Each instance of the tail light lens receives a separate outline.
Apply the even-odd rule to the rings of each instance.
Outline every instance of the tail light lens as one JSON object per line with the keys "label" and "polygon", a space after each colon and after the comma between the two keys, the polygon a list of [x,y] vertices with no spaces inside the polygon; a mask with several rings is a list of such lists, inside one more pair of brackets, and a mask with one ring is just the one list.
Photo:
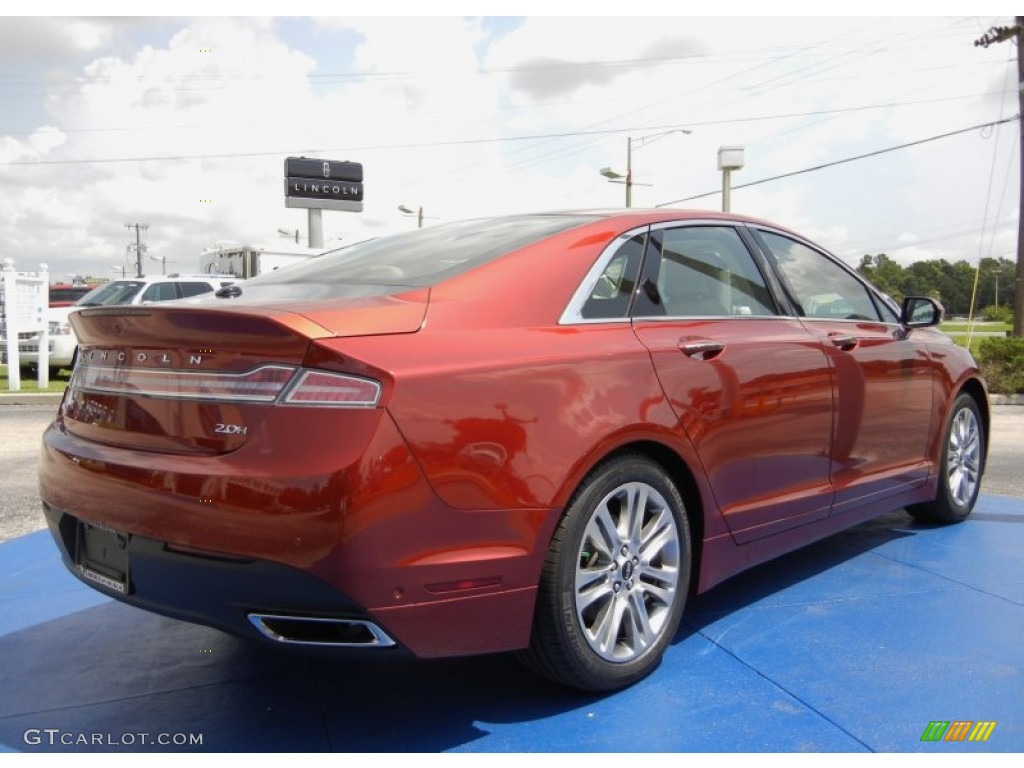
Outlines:
{"label": "tail light lens", "polygon": [[371,408],[377,405],[381,392],[381,384],[375,380],[314,370],[307,370],[302,372],[297,381],[281,400],[284,404],[297,406]]}
{"label": "tail light lens", "polygon": [[85,364],[76,368],[71,384],[73,389],[114,395],[264,403],[279,403],[293,406],[371,408],[378,404],[381,393],[381,384],[373,379],[281,365],[265,365],[243,373],[221,373],[193,371],[138,369]]}
{"label": "tail light lens", "polygon": [[295,369],[289,366],[263,366],[241,374],[203,372],[137,369],[89,365],[78,365],[72,386],[87,391],[136,396],[257,402],[274,402],[292,377]]}

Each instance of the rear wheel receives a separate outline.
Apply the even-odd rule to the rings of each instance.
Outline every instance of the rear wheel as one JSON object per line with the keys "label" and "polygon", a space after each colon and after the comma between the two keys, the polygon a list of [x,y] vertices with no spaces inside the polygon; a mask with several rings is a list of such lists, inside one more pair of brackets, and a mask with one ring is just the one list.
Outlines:
{"label": "rear wheel", "polygon": [[940,463],[939,487],[935,501],[909,506],[907,511],[917,519],[928,522],[952,523],[964,521],[971,512],[978,496],[984,461],[984,427],[976,401],[969,394],[961,393],[955,401],[945,431],[943,451]]}
{"label": "rear wheel", "polygon": [[596,691],[622,688],[642,678],[655,668],[678,627],[689,587],[690,537],[683,502],[670,477],[659,465],[640,455],[626,455],[602,464],[586,479],[571,502],[553,538],[540,583],[531,646],[524,654],[525,661],[540,674],[572,687]]}

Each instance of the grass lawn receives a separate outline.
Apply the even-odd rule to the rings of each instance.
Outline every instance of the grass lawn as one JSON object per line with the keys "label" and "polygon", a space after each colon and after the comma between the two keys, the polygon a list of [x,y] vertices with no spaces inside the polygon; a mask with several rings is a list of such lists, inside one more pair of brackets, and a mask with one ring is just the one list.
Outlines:
{"label": "grass lawn", "polygon": [[[41,391],[46,392],[62,393],[66,387],[71,373],[64,369],[56,379],[51,378],[47,389],[39,390],[35,375],[21,375],[21,393],[36,393]],[[8,366],[0,364],[0,403],[2,403],[4,395],[10,393],[8,386]]]}
{"label": "grass lawn", "polygon": [[[999,322],[975,322],[973,326],[973,332],[1007,332],[1012,330],[1012,324]],[[948,333],[966,333],[969,327],[969,323],[962,321],[956,322],[944,322],[939,326],[939,330]]]}

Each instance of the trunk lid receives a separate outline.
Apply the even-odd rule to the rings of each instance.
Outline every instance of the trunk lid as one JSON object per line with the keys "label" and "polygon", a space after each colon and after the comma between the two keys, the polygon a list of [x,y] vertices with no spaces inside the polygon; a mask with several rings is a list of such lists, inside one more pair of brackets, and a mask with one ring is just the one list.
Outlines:
{"label": "trunk lid", "polygon": [[[419,289],[409,294],[368,296],[322,300],[245,301],[213,299],[136,307],[99,307],[74,313],[71,320],[79,342],[78,360],[60,411],[65,429],[83,439],[131,449],[167,453],[213,455],[236,450],[257,434],[261,423],[285,391],[299,379],[312,344],[323,338],[416,332],[424,321],[428,291]],[[346,371],[345,360],[339,356],[330,369]],[[366,368],[352,360],[351,370],[362,371]]]}

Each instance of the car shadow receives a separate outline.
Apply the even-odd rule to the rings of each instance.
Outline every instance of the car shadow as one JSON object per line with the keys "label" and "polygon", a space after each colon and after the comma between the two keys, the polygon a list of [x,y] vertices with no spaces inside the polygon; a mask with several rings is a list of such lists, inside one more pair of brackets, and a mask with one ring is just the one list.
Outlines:
{"label": "car shadow", "polygon": [[[582,720],[609,695],[581,694],[527,673],[511,655],[425,661],[383,654],[344,660],[300,653],[284,653],[204,627],[167,619],[113,601],[0,636],[0,748],[24,751],[102,751],[135,750],[417,752],[474,749],[473,742],[486,737],[488,751],[502,751],[501,729],[511,724],[536,723],[577,710]],[[722,614],[742,609],[837,567],[874,546],[916,533],[906,514],[900,513],[855,528],[734,578],[692,601],[674,643],[678,645]],[[143,743],[142,732],[154,739],[158,734],[201,734],[202,743]],[[641,686],[658,684],[656,676],[619,696],[642,699]],[[99,735],[110,743],[88,743]],[[56,738],[43,729],[58,729]]]}
{"label": "car shadow", "polygon": [[[491,734],[478,723],[523,723],[585,707],[602,697],[577,693],[528,674],[510,655],[427,661],[383,655],[348,661],[266,648],[211,629],[160,617],[113,601],[0,637],[0,749],[27,751],[107,751],[128,750],[434,752],[458,748]],[[144,744],[139,734],[202,734],[202,744]],[[44,729],[59,729],[56,737]],[[89,743],[99,733],[99,744]]]}
{"label": "car shadow", "polygon": [[873,519],[751,569],[729,579],[705,593],[691,598],[688,603],[682,626],[674,641],[678,643],[689,634],[687,629],[698,631],[722,616],[760,603],[830,571],[876,547],[938,527],[917,522],[902,509]]}

